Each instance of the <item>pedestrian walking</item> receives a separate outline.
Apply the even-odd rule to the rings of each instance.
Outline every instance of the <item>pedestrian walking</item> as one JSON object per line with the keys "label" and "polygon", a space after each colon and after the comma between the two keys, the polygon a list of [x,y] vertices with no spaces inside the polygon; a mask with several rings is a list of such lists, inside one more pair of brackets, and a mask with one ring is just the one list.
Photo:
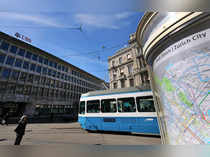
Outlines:
{"label": "pedestrian walking", "polygon": [[18,125],[14,131],[16,132],[16,139],[14,145],[20,145],[22,139],[25,133],[25,129],[27,124],[27,121],[28,119],[26,115],[23,115],[18,123]]}

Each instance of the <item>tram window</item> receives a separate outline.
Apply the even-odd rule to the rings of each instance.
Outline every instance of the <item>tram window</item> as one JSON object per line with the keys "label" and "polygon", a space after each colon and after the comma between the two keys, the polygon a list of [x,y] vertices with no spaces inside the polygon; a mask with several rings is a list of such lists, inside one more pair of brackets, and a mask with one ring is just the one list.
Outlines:
{"label": "tram window", "polygon": [[132,97],[130,98],[122,98],[118,99],[118,112],[136,112],[136,108],[134,98]]}
{"label": "tram window", "polygon": [[155,112],[154,102],[152,96],[147,96],[145,97],[137,97],[136,100],[137,104],[137,108],[139,112]]}
{"label": "tram window", "polygon": [[99,113],[100,111],[100,104],[99,100],[93,100],[91,101],[87,101],[87,113]]}
{"label": "tram window", "polygon": [[85,114],[85,103],[86,102],[82,101],[80,103],[79,113],[81,114]]}
{"label": "tram window", "polygon": [[112,112],[116,112],[117,111],[116,104],[116,100],[114,99],[108,99],[104,100],[101,100],[101,111],[105,113]]}

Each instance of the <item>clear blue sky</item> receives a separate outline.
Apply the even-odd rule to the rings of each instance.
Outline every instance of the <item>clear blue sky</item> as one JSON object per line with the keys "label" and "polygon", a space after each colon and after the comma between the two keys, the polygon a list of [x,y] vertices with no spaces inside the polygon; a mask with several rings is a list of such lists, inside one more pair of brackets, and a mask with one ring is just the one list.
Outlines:
{"label": "clear blue sky", "polygon": [[[98,77],[107,81],[109,80],[108,75],[108,57],[114,54],[119,49],[126,45],[129,38],[129,34],[135,32],[139,21],[143,13],[141,12],[134,12],[131,1],[117,0],[113,2],[110,0],[105,1],[95,0],[76,0],[72,1],[68,0],[10,0],[0,1],[0,31],[1,31],[13,36],[17,32],[26,36],[32,40],[31,44],[65,60],[70,63]],[[81,32],[77,29],[81,24],[83,32]]]}

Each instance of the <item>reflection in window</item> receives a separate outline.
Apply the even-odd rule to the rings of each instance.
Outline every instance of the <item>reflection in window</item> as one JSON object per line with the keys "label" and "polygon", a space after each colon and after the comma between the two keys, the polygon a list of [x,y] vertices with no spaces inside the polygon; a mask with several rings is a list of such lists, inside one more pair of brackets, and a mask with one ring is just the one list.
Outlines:
{"label": "reflection in window", "polygon": [[19,49],[18,55],[19,55],[23,57],[25,54],[25,50],[23,49]]}
{"label": "reflection in window", "polygon": [[12,71],[11,79],[14,80],[18,80],[18,79],[20,72],[18,71]]}
{"label": "reflection in window", "polygon": [[56,75],[56,71],[53,70],[52,72],[52,76],[55,77]]}
{"label": "reflection in window", "polygon": [[39,61],[38,59],[39,63],[41,63],[43,62],[43,57],[39,56]]}
{"label": "reflection in window", "polygon": [[11,65],[12,66],[14,62],[15,58],[10,56],[8,56],[6,62],[7,65]]}
{"label": "reflection in window", "polygon": [[131,98],[122,98],[118,99],[118,112],[136,112],[136,108],[134,98],[133,97]]}
{"label": "reflection in window", "polygon": [[17,47],[13,45],[12,45],[10,49],[10,52],[16,54],[17,50]]}
{"label": "reflection in window", "polygon": [[32,53],[28,51],[27,52],[25,57],[29,59],[31,59]]}
{"label": "reflection in window", "polygon": [[92,101],[87,101],[87,113],[99,113],[100,111],[100,104],[99,100],[94,100]]}
{"label": "reflection in window", "polygon": [[116,100],[114,99],[108,99],[104,100],[101,100],[101,111],[105,113],[108,112],[116,112],[117,111],[116,104]]}
{"label": "reflection in window", "polygon": [[6,55],[2,54],[0,54],[0,63],[4,63],[5,57],[6,59]]}
{"label": "reflection in window", "polygon": [[81,101],[83,102],[80,102],[79,113],[81,114],[85,114],[85,101]]}
{"label": "reflection in window", "polygon": [[47,65],[48,65],[48,59],[46,57],[44,60],[44,64]]}
{"label": "reflection in window", "polygon": [[33,83],[33,74],[29,74],[28,78],[28,82]]}
{"label": "reflection in window", "polygon": [[20,59],[16,59],[15,66],[17,67],[21,67],[22,66],[22,62],[24,62]]}
{"label": "reflection in window", "polygon": [[36,76],[38,75],[34,76],[34,83],[38,84],[40,79],[40,76]]}
{"label": "reflection in window", "polygon": [[37,61],[38,55],[34,54],[32,56],[32,60]]}
{"label": "reflection in window", "polygon": [[24,62],[23,67],[24,69],[28,69],[29,67],[29,62],[25,61]]}
{"label": "reflection in window", "polygon": [[37,66],[36,72],[41,73],[41,66]]}
{"label": "reflection in window", "polygon": [[21,72],[20,79],[22,81],[26,81],[27,75],[27,73]]}
{"label": "reflection in window", "polygon": [[43,70],[43,74],[46,75],[47,73],[47,68],[44,67]]}
{"label": "reflection in window", "polygon": [[8,51],[9,45],[9,43],[8,43],[4,41],[3,41],[0,47],[2,50]]}
{"label": "reflection in window", "polygon": [[142,98],[138,97],[136,98],[137,104],[137,108],[139,112],[155,112],[154,102],[152,96],[147,96],[145,97],[140,97]]}
{"label": "reflection in window", "polygon": [[2,77],[6,79],[8,79],[10,75],[11,71],[10,69],[4,69],[2,73]]}
{"label": "reflection in window", "polygon": [[57,78],[60,78],[60,72],[57,72]]}
{"label": "reflection in window", "polygon": [[48,69],[48,75],[51,76],[52,74],[52,70],[50,69]]}
{"label": "reflection in window", "polygon": [[31,64],[30,69],[31,71],[35,71],[36,65],[35,64]]}

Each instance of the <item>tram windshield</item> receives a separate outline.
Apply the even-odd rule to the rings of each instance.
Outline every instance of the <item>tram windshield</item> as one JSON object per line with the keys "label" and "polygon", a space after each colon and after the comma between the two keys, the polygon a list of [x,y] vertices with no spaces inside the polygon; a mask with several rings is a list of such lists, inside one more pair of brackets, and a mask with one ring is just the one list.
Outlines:
{"label": "tram windshield", "polygon": [[81,114],[85,114],[85,101],[81,101],[80,104],[79,113]]}

